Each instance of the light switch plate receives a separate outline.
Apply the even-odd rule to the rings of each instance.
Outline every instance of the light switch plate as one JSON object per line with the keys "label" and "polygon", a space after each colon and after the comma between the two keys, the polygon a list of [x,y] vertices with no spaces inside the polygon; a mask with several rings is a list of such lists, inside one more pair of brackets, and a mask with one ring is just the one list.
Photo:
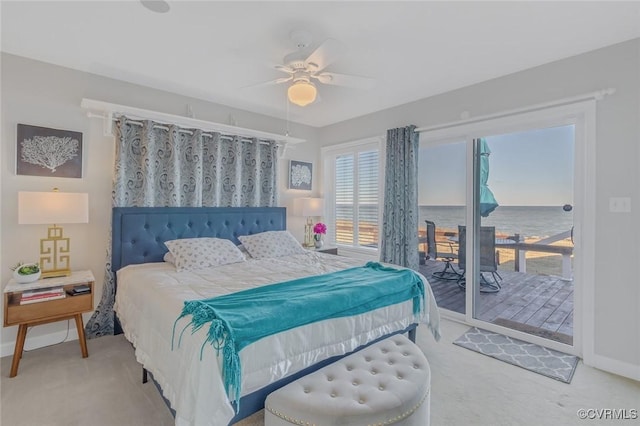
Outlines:
{"label": "light switch plate", "polygon": [[609,200],[609,211],[616,213],[631,213],[631,197],[611,197]]}

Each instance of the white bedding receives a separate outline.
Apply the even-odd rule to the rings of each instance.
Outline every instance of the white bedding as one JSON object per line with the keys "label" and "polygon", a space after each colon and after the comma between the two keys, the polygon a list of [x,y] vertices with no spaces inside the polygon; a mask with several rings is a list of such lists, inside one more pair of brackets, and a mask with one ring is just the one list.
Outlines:
{"label": "white bedding", "polygon": [[[118,286],[115,307],[126,337],[134,345],[137,360],[152,373],[176,412],[176,425],[226,425],[234,417],[234,410],[226,397],[215,351],[210,344],[203,344],[207,326],[192,335],[190,329],[184,332],[180,344],[177,348],[178,337],[188,319],[176,326],[175,347],[171,348],[174,323],[182,310],[184,301],[212,297],[249,288],[362,265],[362,261],[310,251],[304,254],[277,258],[254,260],[190,272],[177,272],[171,263],[153,263],[127,266],[116,273]],[[352,317],[326,320],[264,338],[240,351],[242,370],[242,394],[245,395],[328,357],[347,353],[368,342],[389,333],[405,328],[415,321],[412,311],[412,302],[408,301]],[[439,330],[439,318],[436,305],[428,283],[424,280],[427,303],[421,322],[427,323],[432,330]]]}

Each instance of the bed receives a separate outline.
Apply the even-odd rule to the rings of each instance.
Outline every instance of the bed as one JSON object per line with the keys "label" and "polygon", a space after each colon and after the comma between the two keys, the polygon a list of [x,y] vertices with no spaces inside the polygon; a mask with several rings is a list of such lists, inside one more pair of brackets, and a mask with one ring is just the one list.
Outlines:
{"label": "bed", "polygon": [[[150,372],[175,414],[176,425],[231,424],[263,408],[264,400],[270,392],[337,359],[396,333],[409,333],[415,340],[415,323],[410,301],[400,303],[350,317],[329,319],[269,336],[246,347],[239,353],[243,366],[242,381],[242,396],[239,407],[227,398],[221,378],[221,363],[211,345],[204,345],[206,330],[182,333],[179,344],[173,330],[185,301],[216,296],[305,276],[323,274],[361,265],[361,261],[310,251],[276,258],[250,259],[244,262],[178,273],[175,266],[162,260],[167,251],[166,240],[207,237],[223,238],[239,244],[239,237],[286,229],[286,210],[282,208],[113,208],[112,269],[117,275],[116,288],[116,326],[134,346],[137,360]],[[420,321],[429,325],[434,334],[438,334],[438,315],[428,283],[422,278],[425,284],[427,303]]]}

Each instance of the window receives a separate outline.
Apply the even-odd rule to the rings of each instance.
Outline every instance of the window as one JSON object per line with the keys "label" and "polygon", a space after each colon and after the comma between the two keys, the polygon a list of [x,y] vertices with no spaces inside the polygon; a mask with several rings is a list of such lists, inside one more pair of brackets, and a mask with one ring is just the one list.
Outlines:
{"label": "window", "polygon": [[329,225],[329,242],[343,247],[351,247],[355,249],[377,250],[379,241],[380,203],[382,195],[381,191],[382,183],[380,140],[376,138],[358,142],[323,148],[323,159],[325,166],[325,194],[327,221]]}

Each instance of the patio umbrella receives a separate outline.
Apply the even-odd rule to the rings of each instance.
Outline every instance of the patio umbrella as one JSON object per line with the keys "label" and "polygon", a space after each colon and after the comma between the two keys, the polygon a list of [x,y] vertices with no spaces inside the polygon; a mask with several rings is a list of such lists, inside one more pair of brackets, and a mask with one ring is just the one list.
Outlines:
{"label": "patio umbrella", "polygon": [[489,174],[489,156],[491,152],[485,139],[481,137],[480,142],[480,213],[482,217],[486,217],[498,207],[498,204],[492,192],[487,185]]}

